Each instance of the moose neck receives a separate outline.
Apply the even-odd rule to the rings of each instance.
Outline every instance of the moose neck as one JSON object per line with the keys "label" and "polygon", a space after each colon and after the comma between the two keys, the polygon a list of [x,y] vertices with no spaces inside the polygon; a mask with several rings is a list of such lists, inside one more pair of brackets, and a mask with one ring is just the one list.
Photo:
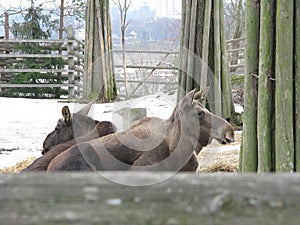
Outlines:
{"label": "moose neck", "polygon": [[187,153],[195,151],[198,152],[201,150],[202,146],[195,137],[184,133],[182,127],[182,122],[178,114],[178,107],[176,106],[172,114],[168,120],[167,121],[167,127],[168,125],[167,134],[167,141],[169,146],[169,150],[171,153],[176,150],[178,149],[179,151],[179,148],[182,153]]}

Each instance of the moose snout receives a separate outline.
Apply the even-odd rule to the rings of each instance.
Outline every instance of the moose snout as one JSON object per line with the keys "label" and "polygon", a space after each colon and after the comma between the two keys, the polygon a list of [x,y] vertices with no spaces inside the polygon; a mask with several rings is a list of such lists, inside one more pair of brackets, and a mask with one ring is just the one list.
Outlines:
{"label": "moose snout", "polygon": [[235,141],[235,137],[234,130],[233,126],[228,122],[222,118],[217,116],[216,116],[212,118],[212,123],[214,128],[216,132],[215,135],[213,135],[215,139],[217,139],[220,143],[224,144],[231,143]]}
{"label": "moose snout", "polygon": [[50,147],[43,146],[42,150],[41,151],[42,155],[46,154],[50,149]]}
{"label": "moose snout", "polygon": [[235,137],[234,130],[233,126],[229,123],[227,121],[226,127],[225,138],[224,136],[225,143],[231,143],[235,141]]}

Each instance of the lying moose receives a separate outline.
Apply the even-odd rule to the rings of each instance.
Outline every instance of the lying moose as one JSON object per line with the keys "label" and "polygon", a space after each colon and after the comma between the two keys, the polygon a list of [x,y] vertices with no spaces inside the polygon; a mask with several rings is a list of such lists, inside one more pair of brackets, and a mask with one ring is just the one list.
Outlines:
{"label": "lying moose", "polygon": [[228,143],[234,141],[234,129],[227,121],[209,112],[199,101],[206,98],[207,90],[197,92],[193,90],[184,97],[175,108],[169,119],[165,120],[157,118],[147,118],[142,119],[130,128],[122,132],[110,134],[99,138],[77,144],[57,155],[48,165],[47,171],[51,172],[58,171],[68,171],[75,170],[79,171],[102,170],[141,170],[196,171],[198,164],[194,152],[198,154],[204,146],[210,143],[212,139],[216,139],[219,143]]}
{"label": "lying moose", "polygon": [[87,115],[91,107],[92,102],[84,107],[79,111],[71,115],[69,108],[65,105],[62,110],[63,119],[59,119],[56,126],[54,131],[47,135],[43,143],[43,148],[42,152],[43,156],[37,159],[30,165],[22,171],[47,171],[48,165],[57,155],[71,147],[77,143],[87,141],[107,135],[115,132],[116,128],[114,124],[108,121],[100,121],[100,122],[89,117]]}

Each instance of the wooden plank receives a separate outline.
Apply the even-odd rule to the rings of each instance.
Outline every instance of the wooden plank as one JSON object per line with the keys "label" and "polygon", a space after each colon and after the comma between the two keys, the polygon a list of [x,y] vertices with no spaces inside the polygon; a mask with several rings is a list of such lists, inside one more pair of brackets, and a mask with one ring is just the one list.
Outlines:
{"label": "wooden plank", "polygon": [[65,40],[49,39],[0,39],[0,43],[66,43],[71,42],[73,43],[77,41],[75,40]]}
{"label": "wooden plank", "polygon": [[229,65],[229,68],[237,68],[242,67],[243,68],[246,66],[243,64],[239,64],[235,65]]}
{"label": "wooden plank", "polygon": [[83,45],[84,46],[85,44],[84,40],[80,40],[74,37],[75,41],[79,43],[77,44]]}
{"label": "wooden plank", "polygon": [[[148,50],[127,50],[124,52],[129,53],[136,53],[140,54],[144,53],[151,54],[179,54],[179,52],[177,51],[162,51],[152,50],[154,51],[150,50],[152,51]],[[113,50],[113,53],[122,53],[122,50]]]}
{"label": "wooden plank", "polygon": [[245,40],[245,37],[241,37],[239,38],[227,40],[225,42],[226,44],[237,41]]}
{"label": "wooden plank", "polygon": [[[127,80],[128,83],[142,83],[157,84],[173,85],[178,85],[178,82],[173,82],[169,81],[171,82],[165,81],[159,81],[143,80]],[[116,79],[116,82],[120,82],[121,83],[126,82],[122,79]]]}
{"label": "wooden plank", "polygon": [[4,84],[0,83],[0,88],[18,88],[33,87],[37,88],[52,87],[52,88],[55,87],[74,87],[77,85],[71,84]]}
{"label": "wooden plank", "polygon": [[74,70],[81,73],[84,73],[84,69],[81,68],[77,66],[76,67],[75,65]]}
{"label": "wooden plank", "polygon": [[[138,65],[126,65],[126,68],[142,69],[156,69],[160,70],[165,69],[172,70],[176,70],[180,69],[176,66],[154,66]],[[116,68],[121,68],[124,66],[122,65],[115,65]]]}
{"label": "wooden plank", "polygon": [[[133,95],[138,88],[143,84],[143,81],[145,81],[151,77],[155,71],[155,69],[152,69],[147,75],[147,76],[143,78],[142,82],[141,82],[133,89],[129,95],[129,97]],[[168,54],[166,54],[161,60],[158,64],[154,65],[157,66],[161,66],[161,65],[165,59],[170,55]],[[126,81],[127,83],[127,78]]]}
{"label": "wooden plank", "polygon": [[0,58],[67,58],[68,56],[69,55],[53,54],[0,54]]}
{"label": "wooden plank", "polygon": [[[271,225],[276,224],[285,224],[294,225],[299,224],[300,198],[300,175],[265,175],[261,176],[251,175],[206,175],[183,173],[175,175],[168,173],[127,172],[107,172],[105,173],[64,173],[56,174],[38,173],[16,174],[0,174],[0,218],[1,224],[121,224],[200,224],[221,224],[225,225],[240,224],[246,225],[255,224]],[[123,185],[109,181],[114,179],[122,183],[142,184],[153,183],[153,185],[139,187]]]}
{"label": "wooden plank", "polygon": [[83,60],[84,60],[84,55],[79,52],[75,51],[73,51],[73,55]]}
{"label": "wooden plank", "polygon": [[44,73],[48,73],[65,72],[75,72],[75,70],[67,69],[6,69],[0,68],[0,72],[6,72],[4,73],[13,72],[17,72],[15,73],[22,72],[29,72]]}
{"label": "wooden plank", "polygon": [[238,52],[236,51],[240,52],[238,51],[244,52],[245,50],[245,48],[238,48],[234,49],[230,49],[226,50],[227,53],[232,52]]}

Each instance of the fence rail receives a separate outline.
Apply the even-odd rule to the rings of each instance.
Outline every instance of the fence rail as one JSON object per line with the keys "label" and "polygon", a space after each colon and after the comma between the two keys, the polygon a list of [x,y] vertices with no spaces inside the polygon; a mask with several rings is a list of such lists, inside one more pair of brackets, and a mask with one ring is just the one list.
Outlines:
{"label": "fence rail", "polygon": [[[68,39],[63,40],[43,39],[36,39],[32,40],[28,39],[0,39],[0,62],[0,85],[0,91],[5,88],[22,88],[26,87],[35,88],[43,88],[47,87],[56,88],[68,88],[68,97],[72,98],[81,96],[84,67],[84,42],[76,39],[72,36],[70,31],[68,35]],[[14,84],[8,83],[11,78],[11,75],[17,73],[37,73],[42,74],[51,73],[53,74],[52,78],[67,78],[67,81],[60,83],[45,83],[43,80],[38,83]],[[41,60],[46,59],[63,59],[64,65],[60,68],[18,68],[15,66],[23,60],[33,58]],[[43,54],[34,54],[24,53],[24,54],[16,52],[15,47],[16,44],[34,44],[32,43],[38,44],[41,46],[48,46],[51,50],[51,54],[47,53]]]}
{"label": "fence rail", "polygon": [[246,38],[243,37],[239,38],[228,40],[225,42],[226,46],[226,50],[229,62],[229,67],[230,73],[231,75],[240,74],[244,74],[245,60],[245,54],[244,56],[245,50],[245,39]]}
{"label": "fence rail", "polygon": [[[246,174],[242,176],[217,174],[208,175],[181,173],[133,172],[107,172],[101,171],[101,173],[64,173],[56,174],[38,173],[0,174],[0,214],[1,224],[70,224],[74,225],[89,224],[121,224],[125,225],[138,224],[201,224],[220,224],[224,225],[241,224],[299,224],[300,216],[300,193],[299,189],[300,181],[300,174],[263,175],[259,176]],[[137,185],[136,186],[122,185],[120,183]],[[147,185],[140,188],[139,185]]]}

